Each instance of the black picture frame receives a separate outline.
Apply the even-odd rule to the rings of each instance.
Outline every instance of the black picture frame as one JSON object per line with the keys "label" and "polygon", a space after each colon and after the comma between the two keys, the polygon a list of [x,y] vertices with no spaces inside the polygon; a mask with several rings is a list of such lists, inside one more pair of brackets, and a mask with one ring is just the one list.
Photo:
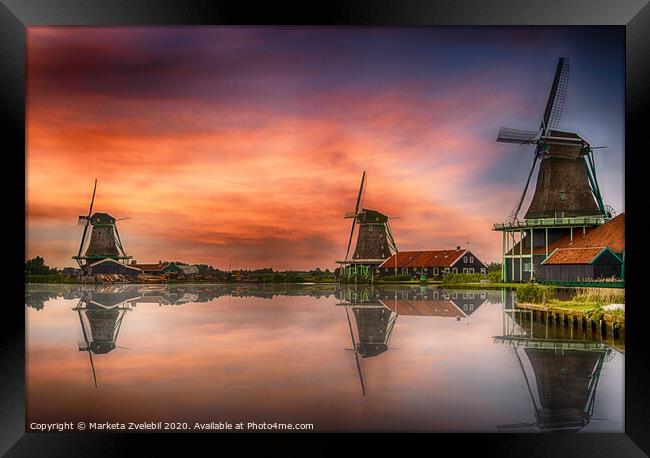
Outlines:
{"label": "black picture frame", "polygon": [[[3,160],[12,164],[3,177],[8,186],[4,201],[12,207],[5,224],[5,245],[10,253],[5,266],[5,288],[11,293],[2,308],[0,403],[0,453],[10,456],[84,456],[133,454],[136,446],[147,445],[149,454],[192,455],[190,449],[228,440],[245,451],[254,439],[284,447],[296,436],[278,435],[209,435],[193,434],[25,433],[25,338],[24,311],[18,296],[24,277],[18,266],[24,262],[24,250],[11,239],[25,236],[25,27],[33,25],[87,25],[260,24],[413,25],[417,26],[432,25],[527,25],[617,25],[626,28],[626,112],[625,185],[627,216],[626,302],[631,303],[626,319],[625,434],[580,434],[558,435],[529,434],[405,435],[363,435],[363,446],[385,450],[386,446],[411,448],[413,439],[438,451],[450,447],[458,453],[470,446],[484,454],[503,456],[590,456],[646,456],[650,448],[650,429],[648,396],[650,359],[644,348],[645,304],[643,300],[644,239],[650,234],[643,201],[648,194],[644,166],[647,154],[645,120],[650,103],[650,6],[647,0],[514,0],[376,1],[346,0],[283,6],[272,2],[125,0],[0,0],[0,119],[6,132],[2,140]],[[341,453],[341,446],[328,435],[308,434],[300,436],[304,454]],[[316,442],[304,445],[304,438]]]}

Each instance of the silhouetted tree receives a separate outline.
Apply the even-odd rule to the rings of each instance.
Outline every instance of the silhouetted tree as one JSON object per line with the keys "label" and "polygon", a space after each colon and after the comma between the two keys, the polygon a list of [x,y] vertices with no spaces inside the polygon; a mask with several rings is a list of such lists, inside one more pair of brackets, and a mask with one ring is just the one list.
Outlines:
{"label": "silhouetted tree", "polygon": [[30,259],[25,262],[25,273],[28,275],[48,275],[53,274],[57,272],[57,268],[51,268],[45,264],[44,260],[41,256],[37,256],[34,258]]}

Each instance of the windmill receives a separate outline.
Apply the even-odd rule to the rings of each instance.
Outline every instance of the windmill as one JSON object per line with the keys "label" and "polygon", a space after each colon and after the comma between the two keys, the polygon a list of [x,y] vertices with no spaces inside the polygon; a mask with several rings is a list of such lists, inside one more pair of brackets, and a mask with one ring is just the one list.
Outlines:
{"label": "windmill", "polygon": [[[87,265],[103,259],[111,259],[117,261],[124,261],[130,259],[132,256],[127,256],[123,247],[116,224],[117,219],[107,213],[97,212],[93,213],[93,207],[96,193],[97,183],[97,179],[95,179],[94,187],[90,204],[88,214],[79,216],[78,221],[78,225],[84,226],[82,236],[77,256],[72,256],[82,268]],[[90,235],[88,245],[84,253],[86,245],[88,232],[90,227]]]}
{"label": "windmill", "polygon": [[565,103],[569,78],[569,59],[561,57],[558,62],[553,83],[539,129],[535,131],[513,129],[505,127],[500,127],[496,141],[502,143],[535,144],[532,164],[523,191],[508,218],[508,222],[516,221],[527,192],[533,173],[539,160],[540,165],[534,194],[524,219],[583,216],[600,216],[611,217],[611,210],[604,205],[597,179],[593,154],[594,147],[576,133],[563,131],[557,129]]}
{"label": "windmill", "polygon": [[[532,162],[523,191],[505,222],[495,223],[492,229],[503,232],[502,277],[506,282],[524,282],[545,276],[542,263],[549,255],[549,246],[563,237],[573,238],[575,230],[585,234],[586,230],[604,223],[612,217],[613,209],[604,204],[595,169],[594,150],[602,147],[593,147],[577,133],[559,130],[558,126],[566,100],[569,77],[569,62],[567,58],[559,58],[552,86],[538,130],[522,130],[500,127],[496,142],[524,145],[534,145]],[[523,219],[518,217],[533,175],[539,163],[534,193]]]}
{"label": "windmill", "polygon": [[[344,261],[336,261],[343,266],[346,278],[361,276],[372,279],[372,268],[377,266],[392,255],[391,250],[396,253],[398,250],[388,220],[393,219],[378,211],[360,207],[366,175],[364,170],[357,197],[354,211],[346,212],[345,219],[353,219]],[[356,246],[351,258],[349,257],[354,233],[358,226],[358,231]]]}

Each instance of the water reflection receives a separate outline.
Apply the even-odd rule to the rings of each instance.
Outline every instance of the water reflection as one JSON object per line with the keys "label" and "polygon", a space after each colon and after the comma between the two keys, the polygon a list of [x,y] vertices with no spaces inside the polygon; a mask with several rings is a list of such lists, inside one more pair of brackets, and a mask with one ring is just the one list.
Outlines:
{"label": "water reflection", "polygon": [[[63,417],[78,421],[141,420],[231,421],[253,420],[315,423],[319,431],[516,431],[520,430],[561,431],[622,430],[622,360],[589,330],[558,326],[513,308],[514,296],[509,290],[448,289],[431,286],[247,285],[116,285],[110,286],[28,285],[25,297],[27,312],[28,418],[52,422]],[[594,422],[594,415],[608,421]]]}
{"label": "water reflection", "polygon": [[[336,305],[345,307],[348,326],[357,369],[363,395],[367,395],[367,388],[364,380],[362,359],[379,356],[389,349],[389,343],[399,316],[434,317],[453,318],[457,321],[467,318],[489,299],[489,290],[450,290],[419,286],[386,286],[378,287],[362,285],[363,286],[344,286],[337,293],[340,302]],[[352,309],[356,330],[356,339],[348,310]],[[493,292],[491,296],[493,300],[502,296]]]}
{"label": "water reflection", "polygon": [[503,310],[503,335],[494,337],[494,342],[505,345],[520,367],[534,411],[535,422],[526,422],[497,425],[498,430],[504,432],[528,431],[532,428],[544,432],[576,432],[582,429],[591,421],[595,407],[596,391],[601,374],[604,362],[612,358],[612,349],[601,342],[592,339],[587,331],[573,331],[572,325],[569,337],[546,319],[543,324],[536,320],[532,310]]}
{"label": "water reflection", "polygon": [[97,387],[97,378],[93,359],[93,355],[109,353],[117,347],[117,340],[123,319],[127,311],[132,310],[132,304],[128,302],[139,297],[138,292],[131,289],[123,289],[119,287],[109,287],[94,291],[81,291],[81,296],[79,302],[73,309],[78,315],[84,341],[78,343],[79,351],[86,351],[88,354],[95,387]]}

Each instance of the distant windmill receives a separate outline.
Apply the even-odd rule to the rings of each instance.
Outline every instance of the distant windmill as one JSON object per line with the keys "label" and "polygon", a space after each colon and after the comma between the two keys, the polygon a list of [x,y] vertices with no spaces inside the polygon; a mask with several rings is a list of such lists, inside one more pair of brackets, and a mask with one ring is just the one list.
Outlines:
{"label": "distant windmill", "polygon": [[[389,225],[389,217],[377,211],[360,207],[366,175],[364,170],[357,197],[354,211],[344,213],[346,219],[353,219],[344,261],[336,261],[343,265],[348,277],[354,277],[361,276],[372,277],[370,271],[392,255],[391,250],[397,253],[397,247]],[[358,227],[357,241],[353,255],[349,258],[355,227]]]}
{"label": "distant windmill", "polygon": [[[131,257],[127,256],[123,247],[116,224],[116,219],[107,213],[103,213],[97,212],[93,214],[93,207],[96,193],[97,183],[96,178],[89,208],[88,215],[79,216],[78,224],[84,226],[81,240],[77,256],[73,257],[81,267],[106,258],[117,261],[130,259]],[[90,229],[90,237],[87,249],[84,253],[89,227]]]}
{"label": "distant windmill", "polygon": [[535,131],[522,130],[500,127],[496,142],[522,144],[535,144],[533,160],[523,191],[508,218],[508,222],[516,221],[538,160],[540,165],[535,192],[524,219],[582,216],[612,216],[610,207],[604,205],[597,179],[593,154],[594,148],[576,133],[557,130],[565,102],[569,78],[569,62],[567,58],[559,58],[553,83],[539,129]]}

